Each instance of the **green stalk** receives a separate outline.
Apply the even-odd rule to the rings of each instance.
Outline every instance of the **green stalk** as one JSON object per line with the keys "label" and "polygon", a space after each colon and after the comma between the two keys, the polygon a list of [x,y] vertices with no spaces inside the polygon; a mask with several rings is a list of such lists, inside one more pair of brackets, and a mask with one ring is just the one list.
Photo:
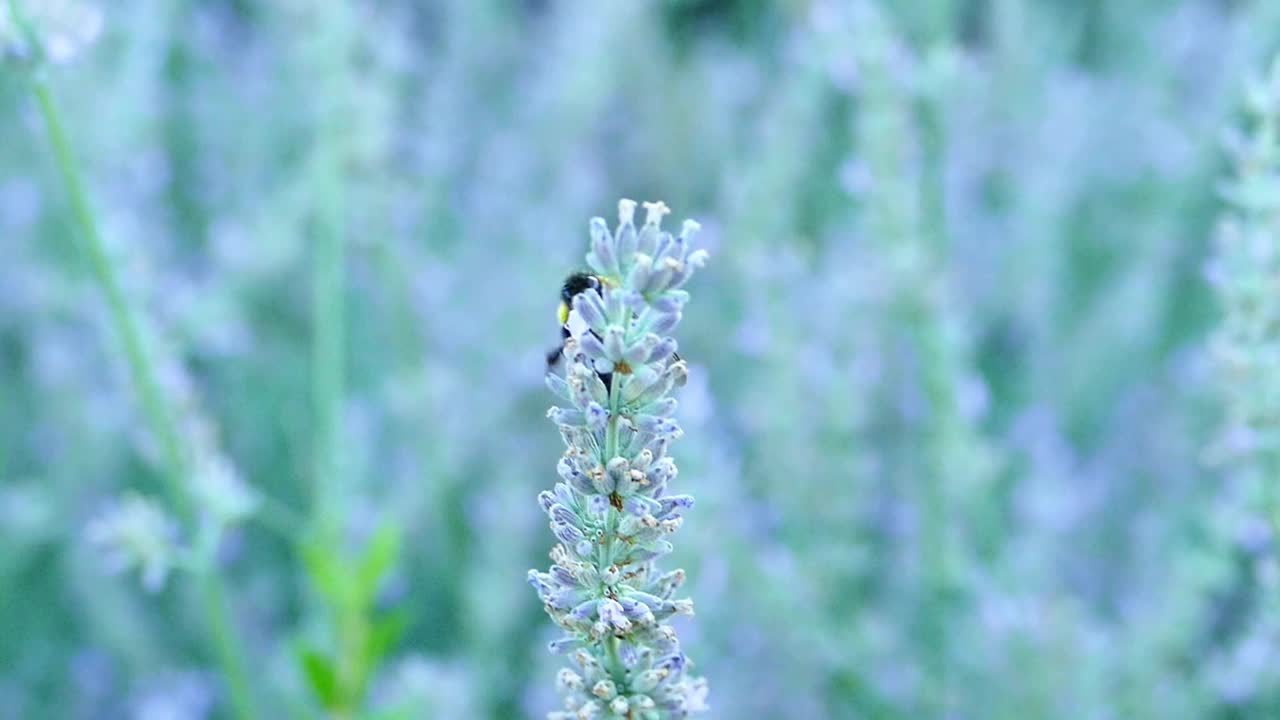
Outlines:
{"label": "green stalk", "polygon": [[925,96],[916,100],[915,114],[919,129],[922,162],[921,185],[921,228],[926,246],[930,251],[940,254],[946,252],[945,201],[943,188],[946,152],[941,103],[937,96],[939,89],[933,86]]}
{"label": "green stalk", "polygon": [[608,402],[610,414],[606,425],[604,463],[606,464],[618,455],[618,440],[619,429],[618,422],[619,400],[617,387],[619,383],[615,381],[610,383]]}
{"label": "green stalk", "polygon": [[159,442],[166,469],[165,477],[171,497],[180,516],[190,519],[191,507],[183,485],[186,463],[176,425],[164,402],[152,363],[145,349],[139,326],[108,257],[85,192],[49,86],[40,73],[33,78],[33,88],[62,180],[72,206],[73,216],[82,238],[81,248],[88,258],[96,281],[104,293],[113,325],[124,346],[131,377],[150,428]]}
{"label": "green stalk", "polygon": [[[131,377],[148,423],[160,444],[166,470],[164,474],[171,501],[181,517],[190,521],[195,515],[184,484],[187,474],[187,459],[173,413],[164,400],[154,368],[144,344],[138,319],[123,291],[118,277],[108,255],[85,191],[48,83],[40,70],[32,76],[32,86],[60,174],[72,206],[73,216],[82,240],[81,247],[89,260],[95,279],[105,294],[114,330],[123,342]],[[207,559],[197,568],[201,586],[207,625],[226,683],[236,717],[246,720],[255,718],[239,642],[230,619],[221,578],[212,562]]]}
{"label": "green stalk", "polygon": [[326,168],[317,188],[317,204],[320,211],[313,264],[312,311],[313,337],[313,397],[316,426],[314,453],[315,472],[313,504],[313,519],[322,535],[331,535],[337,522],[341,465],[341,408],[343,392],[344,303],[343,238],[338,200],[339,194],[335,168]]}
{"label": "green stalk", "polygon": [[[622,379],[616,373],[610,385],[608,398],[609,408],[609,416],[606,427],[605,444],[605,465],[618,455],[619,432],[618,415],[621,404],[619,387]],[[619,653],[619,640],[615,637],[611,636],[605,639],[606,660],[610,673],[618,682],[620,691],[625,672]],[[610,504],[606,518],[606,535],[611,544],[616,534],[619,521],[619,511]],[[603,561],[598,569],[602,575],[607,566]],[[603,559],[612,561],[606,552]]]}
{"label": "green stalk", "polygon": [[[944,717],[948,709],[951,650],[947,636],[951,579],[947,544],[954,513],[945,483],[956,470],[948,465],[947,447],[953,431],[955,367],[944,334],[945,308],[930,294],[946,249],[942,176],[945,138],[938,80],[932,76],[924,93],[914,98],[906,94],[890,73],[890,49],[896,41],[896,31],[885,17],[875,17],[860,37],[866,66],[857,140],[880,187],[868,200],[868,228],[884,243],[880,249],[887,258],[897,256],[909,248],[911,262],[898,270],[896,294],[890,311],[895,327],[907,328],[911,344],[920,359],[919,379],[930,405],[930,416],[919,431],[926,448],[926,458],[918,467],[915,490],[922,525],[918,551],[922,575],[919,601],[913,621],[924,672],[919,700],[921,716]],[[948,5],[937,2],[921,42],[926,56],[931,48],[943,48],[949,39]],[[913,138],[921,143],[921,178],[915,183],[901,171],[910,163],[908,149]]]}
{"label": "green stalk", "polygon": [[234,715],[240,720],[249,720],[257,717],[244,668],[242,647],[235,629],[230,620],[224,586],[217,571],[211,567],[205,567],[198,577],[206,616],[218,661],[223,670]]}
{"label": "green stalk", "polygon": [[[351,46],[349,3],[341,0],[314,9],[315,31],[297,39],[295,60],[324,80],[314,88],[314,104],[306,108],[317,124],[313,153],[306,168],[310,183],[311,241],[311,397],[313,420],[312,457],[313,470],[308,521],[314,542],[321,552],[353,562],[343,551],[343,499],[347,495],[343,419],[346,366],[346,205],[348,160],[353,109],[348,102],[351,90]],[[364,666],[368,641],[370,608],[352,603],[351,599],[319,598],[316,610],[327,614],[332,636],[337,699],[326,715],[333,720],[359,717],[367,690],[369,669]]]}
{"label": "green stalk", "polygon": [[[921,357],[921,382],[932,412],[926,431],[929,445],[923,499],[922,560],[927,581],[923,635],[928,651],[926,657],[929,686],[925,697],[926,709],[937,718],[948,713],[950,651],[947,635],[949,610],[947,597],[951,585],[946,546],[949,526],[953,518],[944,484],[950,472],[948,450],[955,413],[953,359],[949,357],[940,316],[947,309],[921,297],[917,321],[915,346]],[[916,99],[914,111],[921,146],[920,217],[921,248],[930,261],[927,269],[935,274],[942,265],[948,248],[945,221],[944,172],[946,141],[943,122],[942,89],[933,53],[945,51],[950,40],[950,3],[935,1],[921,54],[925,61],[929,80],[927,90]]]}
{"label": "green stalk", "polygon": [[926,306],[927,300],[919,297],[916,317],[912,322],[915,347],[921,358],[921,383],[931,411],[924,430],[927,452],[924,464],[922,496],[921,558],[926,583],[921,619],[921,640],[925,648],[925,659],[928,684],[922,698],[930,717],[944,717],[948,710],[948,676],[950,657],[947,629],[949,618],[948,595],[952,570],[947,561],[947,543],[952,512],[948,505],[944,484],[954,468],[948,466],[948,445],[950,441],[955,408],[950,364],[936,314],[941,308]]}
{"label": "green stalk", "polygon": [[348,131],[345,76],[347,72],[346,4],[339,1],[330,7],[321,36],[313,39],[306,54],[314,61],[327,63],[331,85],[324,88],[326,105],[316,111],[322,114],[318,139],[314,186],[315,235],[312,262],[312,399],[315,418],[314,457],[314,482],[312,502],[313,524],[325,542],[335,542],[341,515],[342,449],[342,407],[344,391],[344,295],[345,291],[344,260],[345,210],[342,178],[345,160],[345,136]]}

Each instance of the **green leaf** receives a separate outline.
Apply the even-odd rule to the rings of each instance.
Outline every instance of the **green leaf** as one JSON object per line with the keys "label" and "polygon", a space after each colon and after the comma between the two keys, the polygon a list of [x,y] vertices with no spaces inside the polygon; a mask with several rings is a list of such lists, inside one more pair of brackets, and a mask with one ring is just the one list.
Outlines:
{"label": "green leaf", "polygon": [[393,611],[375,618],[369,617],[363,620],[369,623],[361,655],[354,659],[357,664],[355,670],[358,686],[363,688],[369,679],[375,672],[383,659],[400,639],[408,625],[408,615],[402,611]]}
{"label": "green leaf", "polygon": [[340,705],[340,692],[337,679],[337,674],[333,661],[314,649],[305,648],[299,651],[299,660],[303,673],[312,689],[322,706],[328,709],[334,708]]}
{"label": "green leaf", "polygon": [[400,549],[400,532],[398,526],[392,522],[383,522],[368,541],[356,573],[356,593],[367,604],[371,604],[383,575],[397,562]]}
{"label": "green leaf", "polygon": [[366,650],[366,659],[368,667],[372,670],[378,663],[393,648],[403,635],[409,624],[409,614],[402,610],[396,610],[385,614],[373,620]]}
{"label": "green leaf", "polygon": [[325,550],[320,543],[312,542],[301,546],[300,550],[304,567],[311,582],[322,597],[335,607],[345,606],[348,595],[349,581],[344,572],[340,559],[332,553]]}

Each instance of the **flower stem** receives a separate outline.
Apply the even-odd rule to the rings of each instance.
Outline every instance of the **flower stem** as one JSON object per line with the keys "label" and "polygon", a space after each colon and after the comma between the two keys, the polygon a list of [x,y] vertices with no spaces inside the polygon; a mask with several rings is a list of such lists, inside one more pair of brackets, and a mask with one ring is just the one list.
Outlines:
{"label": "flower stem", "polygon": [[[609,416],[606,427],[605,450],[604,464],[606,465],[620,452],[618,447],[620,396],[621,377],[615,376],[609,387]],[[619,653],[619,641],[617,637],[610,636],[605,639],[604,644],[606,665],[615,682],[621,689],[626,674]],[[611,505],[608,509],[606,519],[606,547],[612,547],[616,537],[619,520],[619,512]],[[602,575],[612,558],[606,552],[605,561],[598,569]]]}
{"label": "flower stem", "polygon": [[46,81],[38,74],[33,81],[33,88],[62,180],[71,202],[74,220],[82,237],[81,247],[88,258],[95,278],[106,298],[111,319],[117,333],[123,343],[132,381],[136,388],[150,428],[156,436],[163,454],[171,499],[180,515],[190,520],[190,502],[182,483],[186,464],[176,426],[164,403],[150,358],[145,350],[141,333],[107,253],[86,195],[50,89]]}
{"label": "flower stem", "polygon": [[342,413],[344,391],[345,295],[345,189],[343,184],[350,110],[345,101],[349,94],[347,61],[350,51],[346,28],[349,22],[346,2],[337,2],[327,7],[320,35],[307,45],[303,54],[309,62],[326,64],[329,85],[324,88],[324,101],[332,104],[322,108],[316,151],[312,206],[315,226],[312,260],[312,398],[315,421],[312,523],[324,542],[336,543],[340,523],[343,474]]}
{"label": "flower stem", "polygon": [[[123,344],[132,381],[138,392],[144,414],[161,447],[170,499],[181,517],[191,521],[194,514],[184,483],[187,473],[187,460],[174,416],[164,400],[153,364],[146,350],[138,319],[123,291],[118,277],[108,255],[85,191],[49,85],[42,72],[33,74],[32,86],[60,174],[71,203],[74,220],[81,236],[81,247],[88,258],[95,278],[106,298],[112,323]],[[209,553],[202,553],[205,557],[196,568],[203,598],[207,624],[227,686],[236,717],[245,720],[255,718],[239,641],[229,617],[222,581]]]}
{"label": "flower stem", "polygon": [[606,639],[605,643],[607,666],[613,679],[619,690],[625,692],[627,688],[624,683],[625,675],[625,670],[622,663],[619,651],[620,640],[615,636],[611,636]]}
{"label": "flower stem", "polygon": [[254,712],[240,644],[229,615],[225,589],[217,571],[207,567],[199,576],[200,588],[211,639],[226,682],[229,697],[235,717],[241,720],[248,720],[259,716]]}
{"label": "flower stem", "polygon": [[338,194],[335,179],[321,180],[318,191],[321,213],[313,262],[312,322],[313,326],[313,398],[316,421],[315,448],[315,483],[313,501],[313,518],[322,534],[330,534],[336,521],[341,461],[341,409],[343,390],[343,262],[343,242],[339,216],[335,206]]}

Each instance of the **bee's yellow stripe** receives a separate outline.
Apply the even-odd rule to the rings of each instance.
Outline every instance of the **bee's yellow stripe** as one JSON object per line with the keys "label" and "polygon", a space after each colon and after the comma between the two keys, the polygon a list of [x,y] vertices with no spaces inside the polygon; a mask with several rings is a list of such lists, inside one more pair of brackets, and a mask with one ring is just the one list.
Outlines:
{"label": "bee's yellow stripe", "polygon": [[557,313],[558,320],[560,325],[564,325],[567,321],[569,312],[569,308],[567,304],[562,301],[559,305]]}

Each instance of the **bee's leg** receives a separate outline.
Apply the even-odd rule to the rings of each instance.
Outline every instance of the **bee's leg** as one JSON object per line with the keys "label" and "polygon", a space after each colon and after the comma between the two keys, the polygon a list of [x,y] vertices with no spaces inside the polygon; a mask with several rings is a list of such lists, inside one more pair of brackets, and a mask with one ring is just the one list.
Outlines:
{"label": "bee's leg", "polygon": [[560,362],[563,357],[564,341],[570,337],[570,332],[566,327],[562,326],[561,331],[562,338],[560,346],[546,353],[546,360],[547,370],[549,371],[559,365]]}

